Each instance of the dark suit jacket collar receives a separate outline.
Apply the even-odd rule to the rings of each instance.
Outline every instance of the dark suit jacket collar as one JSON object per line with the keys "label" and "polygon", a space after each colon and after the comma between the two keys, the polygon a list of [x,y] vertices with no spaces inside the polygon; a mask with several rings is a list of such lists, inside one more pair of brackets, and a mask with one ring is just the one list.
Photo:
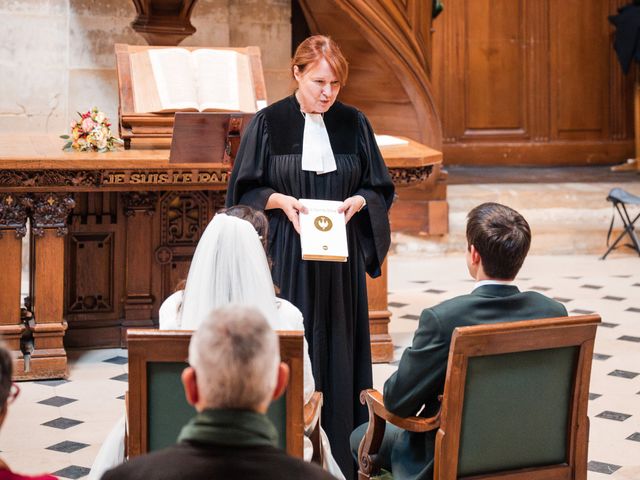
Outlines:
{"label": "dark suit jacket collar", "polygon": [[486,297],[505,297],[513,295],[520,293],[518,287],[514,285],[494,284],[487,285],[483,285],[474,289],[471,294]]}

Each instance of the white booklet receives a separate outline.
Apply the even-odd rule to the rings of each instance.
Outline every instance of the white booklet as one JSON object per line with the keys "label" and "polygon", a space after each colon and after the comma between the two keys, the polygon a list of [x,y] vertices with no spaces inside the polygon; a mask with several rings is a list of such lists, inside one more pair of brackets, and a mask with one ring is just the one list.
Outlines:
{"label": "white booklet", "polygon": [[301,233],[302,260],[346,262],[348,257],[348,250],[345,218],[344,213],[338,213],[337,209],[343,203],[338,201],[307,199],[298,199],[302,204],[308,208],[308,214],[299,214]]}

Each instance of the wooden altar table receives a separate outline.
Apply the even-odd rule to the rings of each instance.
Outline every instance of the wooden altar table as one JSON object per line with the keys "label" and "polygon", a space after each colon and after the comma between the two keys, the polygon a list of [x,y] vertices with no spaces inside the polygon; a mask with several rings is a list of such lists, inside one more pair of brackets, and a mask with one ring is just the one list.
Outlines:
{"label": "wooden altar table", "polygon": [[[106,153],[62,152],[63,141],[55,136],[0,135],[0,261],[4,286],[0,291],[0,332],[15,356],[15,376],[19,379],[64,377],[68,371],[65,347],[109,347],[122,345],[127,327],[153,327],[161,303],[187,275],[190,260],[201,233],[215,211],[223,206],[231,164],[170,164],[168,150],[128,150]],[[384,147],[383,154],[396,183],[406,185],[423,182],[441,162],[441,154],[415,142],[402,146]],[[383,278],[368,281],[373,361],[390,361],[394,350],[387,330],[390,314],[387,308],[386,265]],[[22,259],[22,239],[30,229],[30,299],[27,313],[20,310]],[[25,359],[20,346],[26,341],[32,341],[35,348]]]}

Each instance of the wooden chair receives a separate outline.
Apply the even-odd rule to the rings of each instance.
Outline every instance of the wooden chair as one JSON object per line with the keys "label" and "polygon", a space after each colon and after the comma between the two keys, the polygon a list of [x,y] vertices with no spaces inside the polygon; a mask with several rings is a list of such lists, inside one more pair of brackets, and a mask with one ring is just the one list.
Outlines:
{"label": "wooden chair", "polygon": [[377,472],[376,458],[387,422],[409,431],[424,432],[438,428],[435,447],[434,480],[472,479],[479,480],[585,480],[586,476],[589,423],[587,412],[588,395],[594,340],[600,318],[597,314],[456,328],[452,336],[444,392],[439,413],[430,418],[416,417],[400,418],[385,410],[381,394],[374,390],[363,390],[360,400],[369,407],[369,426],[359,448],[359,480],[368,479]]}
{"label": "wooden chair", "polygon": [[[130,329],[127,333],[129,356],[129,389],[127,393],[127,422],[126,451],[128,458],[163,448],[175,443],[181,428],[197,413],[186,401],[180,377],[182,370],[187,366],[188,350],[192,331],[169,331],[153,329]],[[293,456],[303,458],[303,436],[305,431],[311,432],[319,429],[320,408],[322,404],[322,393],[316,392],[308,404],[303,406],[303,332],[279,331],[281,360],[289,365],[290,379],[285,395],[271,404],[268,415],[278,430],[280,446]],[[314,447],[314,460],[322,461],[315,453],[320,451],[318,442]],[[312,442],[320,437],[316,434],[311,434]]]}

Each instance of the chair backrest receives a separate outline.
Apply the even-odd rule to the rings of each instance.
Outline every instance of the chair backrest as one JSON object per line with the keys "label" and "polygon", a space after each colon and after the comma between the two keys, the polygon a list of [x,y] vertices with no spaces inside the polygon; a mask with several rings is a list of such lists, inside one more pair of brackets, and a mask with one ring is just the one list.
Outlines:
{"label": "chair backrest", "polygon": [[[195,415],[195,410],[186,401],[180,377],[182,370],[187,366],[188,350],[192,331],[169,331],[153,329],[130,329],[127,333],[129,356],[129,365],[127,405],[127,456],[133,457],[174,444],[182,427]],[[289,383],[285,394],[271,405],[268,414],[279,433],[280,446],[293,456],[303,457],[304,414],[303,409],[303,332],[279,331],[281,360],[289,365],[290,373]]]}
{"label": "chair backrest", "polygon": [[435,480],[449,480],[477,476],[483,479],[502,478],[511,480],[562,479],[586,479],[588,428],[587,405],[593,347],[600,316],[590,315],[514,322],[458,328],[454,331],[449,355],[440,426],[436,439]]}

